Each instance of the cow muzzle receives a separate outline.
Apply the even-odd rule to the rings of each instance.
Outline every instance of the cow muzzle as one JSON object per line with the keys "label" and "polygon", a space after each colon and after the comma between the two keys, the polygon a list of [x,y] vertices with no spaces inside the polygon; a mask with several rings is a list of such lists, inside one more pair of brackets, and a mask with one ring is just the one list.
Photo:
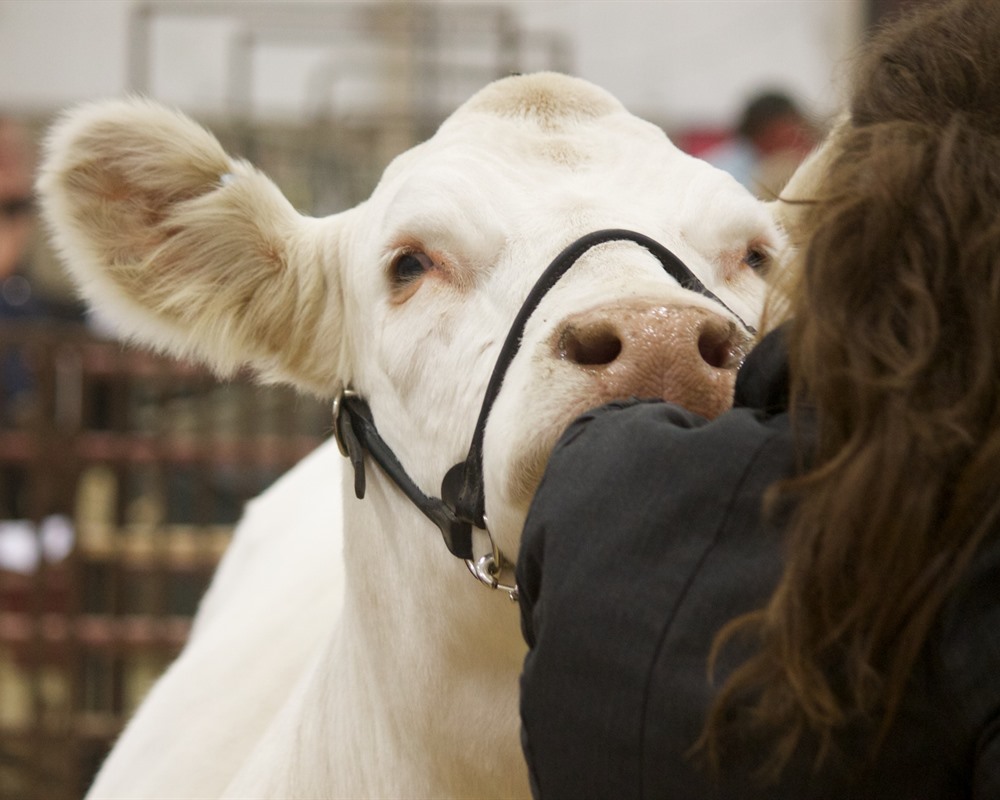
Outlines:
{"label": "cow muzzle", "polygon": [[736,322],[707,309],[689,305],[658,305],[634,301],[608,305],[571,315],[558,326],[551,339],[552,356],[586,375],[587,397],[593,399],[593,405],[625,398],[658,399],[679,404],[707,418],[713,418],[729,408],[737,371],[750,346],[750,337]]}

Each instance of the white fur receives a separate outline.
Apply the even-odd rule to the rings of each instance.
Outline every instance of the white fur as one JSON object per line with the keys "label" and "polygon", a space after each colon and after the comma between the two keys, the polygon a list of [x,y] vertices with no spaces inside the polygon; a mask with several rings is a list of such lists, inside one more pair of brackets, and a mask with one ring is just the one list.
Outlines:
{"label": "white fur", "polygon": [[[211,136],[181,116],[140,101],[89,107],[70,115],[53,134],[39,187],[50,226],[84,295],[116,316],[125,332],[153,346],[201,358],[223,372],[248,362],[267,378],[285,380],[322,395],[343,379],[369,399],[379,428],[420,487],[436,495],[446,469],[464,457],[485,387],[507,328],[537,275],[561,248],[590,229],[633,227],[669,245],[738,315],[755,323],[765,287],[738,259],[751,241],[778,249],[782,238],[767,210],[726,175],[678,151],[657,128],[628,114],[612,97],[581,80],[541,73],[490,84],[451,117],[432,139],[397,158],[365,204],[324,221],[298,217],[264,176],[223,154]],[[463,564],[447,553],[436,531],[370,463],[367,498],[357,501],[329,444],[251,505],[196,619],[192,641],[140,708],[98,777],[90,797],[426,797],[527,796],[518,733],[517,679],[523,655],[516,606],[472,580]],[[724,310],[676,285],[645,250],[619,242],[594,249],[549,293],[532,319],[487,427],[485,458],[487,513],[503,551],[515,555],[530,493],[524,491],[565,424],[594,401],[587,382],[551,346],[561,320],[576,310],[623,300]],[[395,252],[418,246],[438,264],[413,292],[393,292],[388,273]]]}

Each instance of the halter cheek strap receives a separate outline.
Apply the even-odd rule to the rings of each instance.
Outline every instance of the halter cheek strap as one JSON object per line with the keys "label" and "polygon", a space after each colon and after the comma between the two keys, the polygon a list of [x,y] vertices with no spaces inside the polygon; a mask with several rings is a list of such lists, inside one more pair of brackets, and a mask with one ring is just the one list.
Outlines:
{"label": "halter cheek strap", "polygon": [[378,432],[368,403],[353,392],[342,387],[333,405],[334,434],[342,455],[349,458],[354,470],[354,485],[356,498],[363,500],[366,488],[365,453],[369,454],[382,470],[415,506],[441,530],[447,548],[456,557],[468,560],[473,558],[471,524],[459,518],[452,509],[441,499],[424,494],[409,476],[391,449]]}
{"label": "halter cheek strap", "polygon": [[[442,483],[441,498],[428,496],[417,487],[377,430],[368,403],[349,389],[341,389],[333,405],[334,433],[342,454],[349,458],[354,468],[356,497],[363,498],[365,491],[364,457],[367,452],[384,472],[421,512],[439,527],[448,550],[457,557],[464,559],[473,575],[488,586],[505,590],[513,600],[517,598],[517,587],[511,582],[503,583],[502,575],[510,570],[511,564],[491,540],[491,552],[476,559],[472,544],[472,526],[488,531],[485,515],[482,449],[486,423],[509,366],[519,350],[524,329],[530,317],[548,291],[590,248],[612,241],[631,241],[643,247],[658,259],[666,272],[683,287],[708,297],[739,317],[700,281],[682,261],[663,245],[642,234],[630,230],[610,229],[587,234],[566,247],[543,272],[529,293],[513,322],[502,347],[486,390],[467,456],[448,470]],[[749,332],[754,330],[741,320]]]}

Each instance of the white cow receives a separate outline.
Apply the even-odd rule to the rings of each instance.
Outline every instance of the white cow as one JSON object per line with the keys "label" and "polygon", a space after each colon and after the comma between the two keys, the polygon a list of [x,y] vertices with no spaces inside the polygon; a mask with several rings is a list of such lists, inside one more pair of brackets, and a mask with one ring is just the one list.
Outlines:
{"label": "white cow", "polygon": [[[595,228],[628,227],[666,243],[739,318],[755,324],[765,288],[758,271],[783,244],[769,211],[726,175],[678,151],[659,129],[628,114],[613,97],[586,82],[552,73],[498,80],[467,101],[429,141],[396,158],[367,202],[324,220],[300,216],[262,174],[225,154],[212,136],[181,115],[140,100],[86,106],[71,113],[53,130],[39,187],[48,224],[83,294],[139,342],[211,364],[223,376],[248,363],[263,377],[329,397],[343,380],[369,400],[377,425],[419,487],[436,496],[445,470],[464,457],[487,382],[507,329],[537,276],[562,247]],[[369,462],[367,498],[358,500],[333,444],[324,446],[250,506],[196,619],[190,644],[140,707],[97,779],[91,797],[511,797],[529,794],[519,743],[518,678],[524,651],[515,604],[477,582],[445,548],[437,529]],[[713,416],[728,406],[744,333],[728,309],[678,285],[643,247],[616,241],[591,249],[545,298],[531,319],[487,425],[484,455],[486,508],[493,537],[503,552],[515,556],[527,507],[555,438],[578,412],[616,397],[660,394]]]}

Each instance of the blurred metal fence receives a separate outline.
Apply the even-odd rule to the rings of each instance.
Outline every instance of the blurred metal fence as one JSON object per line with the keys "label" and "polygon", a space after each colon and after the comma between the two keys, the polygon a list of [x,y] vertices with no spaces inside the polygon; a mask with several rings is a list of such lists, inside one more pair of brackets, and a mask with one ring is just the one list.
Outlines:
{"label": "blurred metal fence", "polygon": [[[172,98],[163,73],[171,71],[155,56],[171,50],[170,30],[215,29],[214,46],[225,55],[223,74],[206,76],[204,83],[223,87],[209,126],[229,148],[268,172],[297,207],[321,215],[343,210],[365,198],[390,159],[428,137],[460,103],[490,82],[513,73],[543,70],[572,71],[572,57],[567,37],[558,32],[526,29],[511,4],[484,2],[415,2],[411,0],[340,0],[331,3],[294,0],[140,0],[132,5],[129,24],[127,85],[131,91],[183,104],[181,97]],[[290,70],[279,94],[300,98],[291,124],[280,124],[262,101],[265,86],[274,89],[266,55],[295,52],[305,60],[301,70]],[[277,119],[289,120],[288,109]]]}
{"label": "blurred metal fence", "polygon": [[321,442],[328,425],[326,406],[283,388],[262,388],[245,379],[222,383],[200,369],[97,338],[83,327],[0,322],[0,798],[60,800],[81,796],[127,716],[185,641],[192,615],[246,502]]}

